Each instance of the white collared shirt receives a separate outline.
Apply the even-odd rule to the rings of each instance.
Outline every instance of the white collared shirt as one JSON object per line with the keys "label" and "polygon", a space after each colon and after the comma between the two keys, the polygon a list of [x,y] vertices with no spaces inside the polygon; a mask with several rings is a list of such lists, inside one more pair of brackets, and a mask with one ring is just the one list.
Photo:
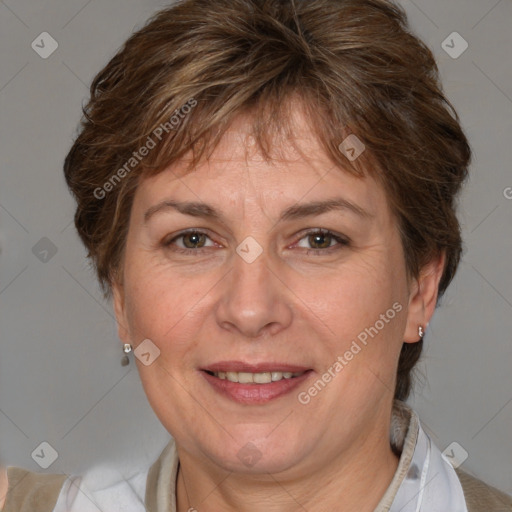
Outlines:
{"label": "white collared shirt", "polygon": [[[442,454],[422,428],[417,414],[403,402],[395,401],[393,411],[390,432],[390,442],[401,454],[398,467],[390,484],[374,512],[468,512],[464,494],[458,476],[446,457]],[[176,481],[179,462],[175,444],[172,439],[151,468],[145,467],[132,474],[122,477],[116,469],[96,468],[77,478],[68,478],[62,488],[53,512],[176,512]],[[153,477],[147,478],[151,471]]]}

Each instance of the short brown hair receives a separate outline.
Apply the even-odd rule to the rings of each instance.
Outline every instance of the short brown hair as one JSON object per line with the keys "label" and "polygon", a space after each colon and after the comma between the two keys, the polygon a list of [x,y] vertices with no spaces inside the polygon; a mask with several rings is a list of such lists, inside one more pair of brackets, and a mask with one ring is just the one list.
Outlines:
{"label": "short brown hair", "polygon": [[[311,122],[312,130],[335,165],[354,173],[371,172],[383,185],[399,225],[409,276],[418,276],[422,266],[444,251],[446,263],[439,289],[440,297],[454,276],[461,256],[460,228],[456,215],[456,196],[466,176],[472,153],[453,107],[442,92],[435,60],[430,50],[409,31],[404,9],[387,0],[184,0],[156,14],[142,29],[134,33],[93,81],[79,135],[64,162],[65,178],[78,203],[74,223],[93,263],[106,297],[110,296],[113,282],[122,275],[123,254],[134,193],[140,178],[160,172],[185,155],[192,154],[191,168],[213,150],[236,115],[250,111],[255,139],[264,157],[269,159],[275,135],[290,129],[290,97],[298,96]],[[395,397],[404,400],[411,390],[411,372],[421,353],[422,342],[403,344],[399,362]],[[357,135],[367,149],[355,162],[348,159],[338,147],[348,134]],[[150,145],[150,138],[154,145],[142,158],[137,149]]]}

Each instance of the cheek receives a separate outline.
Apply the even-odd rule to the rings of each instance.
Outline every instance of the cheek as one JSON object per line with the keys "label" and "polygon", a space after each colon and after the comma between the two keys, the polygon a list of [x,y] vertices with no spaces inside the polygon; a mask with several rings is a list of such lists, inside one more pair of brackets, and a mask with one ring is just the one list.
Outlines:
{"label": "cheek", "polygon": [[397,301],[401,303],[404,299],[402,278],[393,271],[393,266],[375,260],[371,262],[367,261],[356,261],[352,264],[331,273],[323,278],[302,283],[300,290],[298,294],[324,323],[331,328],[335,336],[356,336],[361,330],[373,324]]}
{"label": "cheek", "polygon": [[316,281],[302,288],[300,295],[307,298],[306,303],[311,310],[310,319],[316,318],[317,325],[327,333],[324,339],[327,358],[325,362],[328,367],[342,355],[343,373],[349,380],[341,379],[337,382],[342,386],[353,385],[363,390],[368,386],[379,385],[380,381],[388,383],[391,388],[395,374],[397,358],[401,347],[405,328],[407,302],[405,272],[397,272],[398,260],[391,262],[389,257],[361,259],[330,275],[328,279]]}
{"label": "cheek", "polygon": [[202,276],[192,276],[184,277],[173,271],[141,265],[133,267],[127,271],[126,304],[127,319],[131,335],[135,337],[135,343],[148,337],[159,347],[164,358],[172,351],[171,356],[191,348],[198,329],[202,323],[199,319],[205,314],[208,292],[213,286],[212,280]]}

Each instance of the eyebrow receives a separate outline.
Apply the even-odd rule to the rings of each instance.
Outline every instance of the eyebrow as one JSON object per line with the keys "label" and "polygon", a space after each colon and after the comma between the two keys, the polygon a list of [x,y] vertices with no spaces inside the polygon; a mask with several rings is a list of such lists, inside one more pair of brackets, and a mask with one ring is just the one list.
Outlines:
{"label": "eyebrow", "polygon": [[[280,216],[279,221],[295,220],[318,215],[337,210],[346,210],[360,217],[367,219],[374,217],[370,213],[354,203],[342,198],[328,199],[330,200],[317,201],[301,204],[294,205],[284,210]],[[148,209],[144,215],[144,222],[147,223],[156,213],[170,210],[174,210],[188,216],[207,218],[218,220],[224,220],[222,213],[210,205],[200,202],[182,202],[171,200],[164,200]]]}

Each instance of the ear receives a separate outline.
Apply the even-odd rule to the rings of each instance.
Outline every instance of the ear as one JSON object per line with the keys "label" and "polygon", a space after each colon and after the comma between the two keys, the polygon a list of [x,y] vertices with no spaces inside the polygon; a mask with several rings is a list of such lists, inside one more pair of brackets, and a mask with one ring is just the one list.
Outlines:
{"label": "ear", "polygon": [[116,318],[118,331],[118,335],[120,339],[124,343],[131,343],[128,327],[125,304],[124,292],[124,288],[121,282],[115,281],[112,286],[113,296],[113,300],[114,310]]}
{"label": "ear", "polygon": [[444,269],[446,257],[444,251],[436,257],[421,269],[419,277],[414,279],[410,286],[409,304],[407,316],[407,322],[404,337],[404,342],[409,343],[413,343],[421,340],[418,332],[420,325],[425,330],[434,312],[437,303],[439,282],[440,282]]}

